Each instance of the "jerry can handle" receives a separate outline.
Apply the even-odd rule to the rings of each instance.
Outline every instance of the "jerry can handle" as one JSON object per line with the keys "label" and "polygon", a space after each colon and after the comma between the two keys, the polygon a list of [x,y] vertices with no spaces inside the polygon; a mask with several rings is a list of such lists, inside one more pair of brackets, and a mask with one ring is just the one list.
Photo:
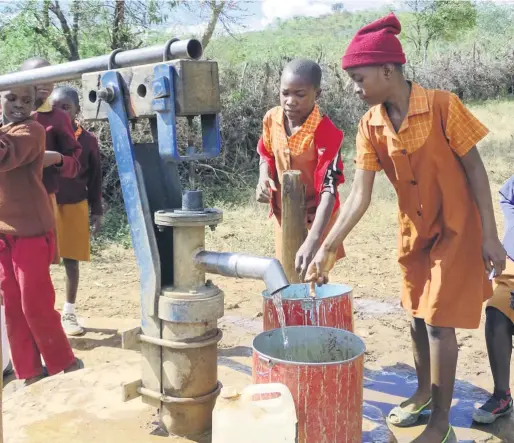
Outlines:
{"label": "jerry can handle", "polygon": [[[269,412],[276,411],[284,405],[294,405],[294,401],[291,392],[284,384],[278,383],[270,383],[268,384],[259,384],[246,387],[243,391],[241,397],[242,401],[255,404],[264,409],[268,410]],[[253,400],[253,396],[257,394],[273,394],[275,393],[280,394],[280,397],[262,400]]]}

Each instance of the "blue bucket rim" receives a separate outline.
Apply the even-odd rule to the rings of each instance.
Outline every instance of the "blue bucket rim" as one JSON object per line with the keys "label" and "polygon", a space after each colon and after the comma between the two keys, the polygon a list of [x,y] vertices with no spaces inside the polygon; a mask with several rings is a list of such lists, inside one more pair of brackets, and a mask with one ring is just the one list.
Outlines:
{"label": "blue bucket rim", "polygon": [[[341,293],[326,296],[316,297],[312,297],[308,295],[304,298],[287,296],[287,292],[293,288],[301,286],[304,287],[309,285],[309,283],[299,283],[295,284],[291,284],[287,287],[280,291],[281,293],[282,300],[294,301],[303,300],[316,300],[320,301],[333,298],[345,296],[353,296],[353,287],[347,284],[342,283],[338,283],[334,284],[330,283],[322,286],[321,288],[328,286],[344,288],[347,289],[343,291],[341,288]],[[262,296],[267,299],[271,299],[272,297],[267,289],[262,292]],[[320,287],[316,286],[316,290]]]}
{"label": "blue bucket rim", "polygon": [[366,346],[364,340],[354,333],[343,329],[323,326],[287,326],[283,329],[289,330],[303,328],[313,328],[325,330],[329,332],[333,330],[347,335],[351,335],[359,341],[362,346],[362,351],[356,356],[346,360],[333,362],[314,363],[304,362],[298,362],[280,359],[269,356],[260,351],[255,348],[255,342],[257,339],[265,334],[270,334],[277,330],[281,334],[280,327],[259,333],[252,341],[252,347],[253,353],[257,354],[259,358],[269,362],[279,363],[284,365],[305,366],[330,366],[350,363],[364,356],[366,350]]}

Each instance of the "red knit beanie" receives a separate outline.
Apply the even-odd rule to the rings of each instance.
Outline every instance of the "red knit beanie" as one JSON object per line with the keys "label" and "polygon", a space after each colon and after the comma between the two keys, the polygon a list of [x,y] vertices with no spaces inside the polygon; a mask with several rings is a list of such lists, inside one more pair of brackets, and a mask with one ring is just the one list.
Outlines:
{"label": "red knit beanie", "polygon": [[388,63],[399,64],[406,64],[406,58],[400,42],[396,36],[401,33],[401,25],[397,17],[392,13],[365,26],[359,30],[350,43],[342,59],[342,68],[345,70],[349,68],[364,66],[381,65]]}

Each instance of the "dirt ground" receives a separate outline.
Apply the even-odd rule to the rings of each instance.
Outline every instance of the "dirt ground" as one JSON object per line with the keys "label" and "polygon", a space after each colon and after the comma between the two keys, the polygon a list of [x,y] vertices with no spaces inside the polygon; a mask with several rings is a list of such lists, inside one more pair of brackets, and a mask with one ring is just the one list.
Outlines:
{"label": "dirt ground", "polygon": [[[412,372],[413,362],[409,337],[409,322],[399,306],[400,277],[396,257],[396,207],[390,186],[383,177],[379,177],[375,188],[373,205],[345,244],[348,257],[337,265],[331,277],[334,282],[352,285],[355,305],[355,331],[366,343],[366,368],[371,379],[373,374],[380,374],[392,388],[391,397],[384,404],[389,408],[404,397],[403,387],[412,390]],[[81,283],[77,306],[79,317],[88,323],[89,319],[100,319],[84,338],[72,338],[71,342],[77,353],[91,370],[122,361],[120,346],[121,339],[117,333],[122,322],[136,326],[139,315],[139,277],[132,251],[112,246],[95,256],[92,262],[81,266]],[[221,366],[236,368],[240,363],[242,372],[246,371],[252,337],[258,333],[261,321],[263,284],[257,281],[237,280],[213,276],[214,283],[225,291],[225,318],[219,323],[225,334],[219,350]],[[482,324],[481,329],[470,331],[458,331],[459,354],[457,397],[468,408],[461,411],[467,417],[458,431],[461,441],[494,442],[514,442],[514,426],[512,421],[505,421],[492,431],[483,432],[479,438],[466,432],[471,407],[468,403],[485,398],[492,386]],[[215,232],[207,232],[207,248],[211,250],[247,252],[260,255],[273,255],[272,223],[266,218],[266,209],[250,203],[240,208],[224,208],[224,221]],[[508,108],[498,111],[496,107],[483,107],[476,111],[493,128],[493,140],[482,149],[492,183],[494,201],[497,202],[497,191],[502,182],[511,174],[513,137],[511,131],[506,132],[506,116],[514,107],[508,103]],[[14,381],[4,388],[4,401],[8,401],[10,417],[15,421],[18,392]],[[54,267],[53,274],[57,295],[57,307],[61,309],[64,299],[64,273],[62,267]],[[410,373],[407,384],[402,387],[397,374]],[[18,405],[32,407],[36,404],[33,397]],[[90,441],[128,441],[115,438],[107,440],[101,438]],[[26,440],[37,442],[62,441],[54,438],[50,440]],[[349,192],[349,185],[342,188],[343,197]],[[351,181],[351,166],[347,171],[348,181]],[[501,227],[501,214],[497,212],[498,223]],[[20,429],[23,425],[23,420],[15,423]],[[457,414],[455,418],[457,425],[462,418]],[[138,356],[131,356],[134,362]]]}

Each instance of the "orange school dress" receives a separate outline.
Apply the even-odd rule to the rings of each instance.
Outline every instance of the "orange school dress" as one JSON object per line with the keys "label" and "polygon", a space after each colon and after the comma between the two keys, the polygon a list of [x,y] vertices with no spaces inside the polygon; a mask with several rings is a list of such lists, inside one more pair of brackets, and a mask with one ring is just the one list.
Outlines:
{"label": "orange school dress", "polygon": [[[336,200],[333,213],[322,239],[324,239],[334,224],[339,214],[340,201],[337,187],[344,182],[343,166],[340,154],[340,149],[344,136],[343,132],[336,128],[329,118],[322,116],[317,104],[307,119],[300,129],[291,136],[287,136],[284,124],[284,113],[281,107],[274,108],[267,113],[263,121],[263,134],[259,142],[258,151],[262,159],[268,163],[270,175],[275,181],[278,191],[273,193],[270,215],[275,215],[276,222],[275,231],[276,257],[282,260],[281,197],[281,185],[283,173],[288,170],[296,170],[301,171],[301,179],[305,187],[306,216],[305,221],[307,229],[311,227],[321,196],[322,192],[330,192],[335,196]],[[345,254],[343,244],[337,249],[337,259],[343,258]]]}
{"label": "orange school dress", "polygon": [[455,95],[442,91],[427,90],[413,82],[408,114],[397,133],[394,129],[383,105],[373,107],[361,120],[357,140],[356,167],[377,172],[383,169],[396,190],[399,209],[399,262],[403,276],[402,305],[414,317],[423,319],[431,326],[473,329],[479,326],[483,302],[492,296],[492,285],[488,278],[482,256],[482,228],[480,215],[460,160],[489,132],[465,107]]}

